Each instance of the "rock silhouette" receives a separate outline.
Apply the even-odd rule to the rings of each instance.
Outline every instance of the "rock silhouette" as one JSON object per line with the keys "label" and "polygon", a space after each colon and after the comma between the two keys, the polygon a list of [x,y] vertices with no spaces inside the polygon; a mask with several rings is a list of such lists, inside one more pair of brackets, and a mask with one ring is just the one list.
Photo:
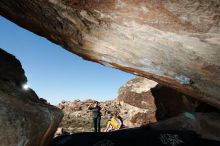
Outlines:
{"label": "rock silhouette", "polygon": [[50,105],[39,99],[35,92],[31,89],[25,90],[22,88],[23,84],[27,82],[24,72],[20,63],[15,57],[0,49],[0,134],[0,146],[13,146],[17,145],[22,146],[47,146],[50,142],[62,118],[63,114],[59,109],[54,106]]}
{"label": "rock silhouette", "polygon": [[220,144],[220,142],[214,140],[210,140],[202,139],[194,132],[192,131],[188,131],[162,130],[155,130],[151,128],[147,127],[140,127],[142,128],[137,128],[115,131],[116,132],[100,133],[80,133],[71,135],[67,135],[58,137],[53,140],[50,146],[125,146],[123,145],[132,146],[147,146],[145,145],[154,146],[165,146],[163,145],[172,146],[204,146],[208,145],[217,146]]}

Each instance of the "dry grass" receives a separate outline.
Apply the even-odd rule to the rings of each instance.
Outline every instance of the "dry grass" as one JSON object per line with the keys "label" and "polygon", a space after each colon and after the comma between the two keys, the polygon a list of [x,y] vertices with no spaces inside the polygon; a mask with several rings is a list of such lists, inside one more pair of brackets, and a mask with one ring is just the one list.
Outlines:
{"label": "dry grass", "polygon": [[[93,130],[93,126],[92,119],[91,117],[87,118],[77,117],[72,117],[64,116],[64,117],[60,125],[60,127],[63,127],[64,131],[68,132],[69,133],[87,132],[92,132]],[[107,124],[108,119],[103,119],[102,117],[101,124],[101,130],[102,132],[105,128]]]}

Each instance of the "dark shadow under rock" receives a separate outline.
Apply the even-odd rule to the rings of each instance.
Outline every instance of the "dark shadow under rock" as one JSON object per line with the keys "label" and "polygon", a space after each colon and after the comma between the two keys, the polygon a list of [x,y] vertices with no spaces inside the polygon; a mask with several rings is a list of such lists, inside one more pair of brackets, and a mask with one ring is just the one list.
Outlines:
{"label": "dark shadow under rock", "polygon": [[138,128],[126,129],[112,132],[102,133],[95,133],[91,132],[85,133],[81,133],[69,135],[61,136],[56,138],[52,141],[51,146],[147,146],[166,146],[164,145],[171,146],[202,146],[202,143],[210,144],[213,146],[219,146],[220,142],[201,139],[200,138],[195,132],[191,131],[183,130],[185,131],[171,130],[155,130],[149,127],[142,127]]}
{"label": "dark shadow under rock", "polygon": [[151,124],[151,128],[158,130],[177,130],[175,129],[182,130],[192,130],[194,131],[202,137],[202,138],[207,139],[220,141],[220,124],[219,126],[220,121],[220,117],[219,113],[191,113],[187,112],[175,117],[153,124]]}
{"label": "dark shadow under rock", "polygon": [[151,93],[154,98],[156,107],[157,108],[156,113],[156,119],[159,121],[165,120],[170,118],[178,116],[183,113],[186,112],[193,112],[212,113],[210,112],[220,113],[220,110],[207,104],[208,103],[202,102],[200,101],[188,96],[181,93],[168,87],[160,85],[158,85],[156,86],[150,90]]}

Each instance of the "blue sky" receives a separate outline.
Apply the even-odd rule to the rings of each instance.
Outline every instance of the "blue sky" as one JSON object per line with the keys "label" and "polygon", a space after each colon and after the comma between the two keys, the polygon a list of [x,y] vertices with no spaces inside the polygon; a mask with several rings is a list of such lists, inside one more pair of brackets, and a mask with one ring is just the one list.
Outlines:
{"label": "blue sky", "polygon": [[116,98],[119,87],[126,83],[130,79],[134,77],[133,75],[114,69],[102,66],[102,65],[84,60],[77,56],[63,49],[59,46],[52,43],[46,39],[24,29],[11,22],[0,16],[0,48],[1,48],[14,55],[20,60],[25,71],[25,73],[28,79],[28,85],[33,89],[34,89],[38,96],[47,99],[50,103],[55,105],[59,103],[60,101],[65,100],[72,101],[70,100],[80,99],[82,100],[90,98],[98,100],[105,100],[112,99]]}

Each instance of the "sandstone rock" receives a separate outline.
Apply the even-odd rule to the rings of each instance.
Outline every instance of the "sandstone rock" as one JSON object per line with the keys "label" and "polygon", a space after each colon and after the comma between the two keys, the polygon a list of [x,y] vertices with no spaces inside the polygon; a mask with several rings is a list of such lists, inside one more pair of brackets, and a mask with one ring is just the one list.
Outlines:
{"label": "sandstone rock", "polygon": [[[119,89],[118,99],[122,105],[121,112],[125,120],[125,125],[128,125],[129,127],[140,126],[146,124],[152,123],[163,120],[173,117],[177,116],[182,113],[187,112],[218,112],[218,110],[206,104],[185,95],[170,88],[160,85],[155,82],[142,77],[137,77],[129,81]],[[126,110],[127,114],[123,114]]]}
{"label": "sandstone rock", "polygon": [[109,0],[102,1],[96,0],[47,0],[43,1],[37,0],[32,1],[22,0],[17,1],[13,0],[6,1],[0,1],[0,14],[21,26],[30,30],[37,34],[45,37],[57,44],[59,44],[68,50],[88,60],[93,61],[128,72],[149,78],[156,81],[161,84],[168,86],[219,108],[220,106],[220,56],[220,0],[175,0],[149,0],[143,1]]}
{"label": "sandstone rock", "polygon": [[156,115],[156,116],[158,120],[162,120],[177,116],[182,113],[187,112],[200,112],[204,113],[211,112],[219,112],[219,109],[218,109],[207,104],[203,102],[199,101],[181,93],[167,87],[163,86],[157,86],[153,88],[152,87],[151,92],[155,99],[155,103],[157,108]]}
{"label": "sandstone rock", "polygon": [[[136,127],[147,124],[156,122],[157,121],[156,116],[156,108],[157,110],[155,103],[154,98],[151,94],[150,89],[156,86],[158,84],[155,82],[141,77],[137,77],[135,78],[130,80],[124,85],[119,89],[118,95],[118,99],[120,103],[122,106],[121,113],[124,120],[124,124],[129,127]],[[126,112],[128,114],[122,114]]]}
{"label": "sandstone rock", "polygon": [[139,127],[139,126],[155,122],[157,121],[155,117],[155,112],[152,112],[153,109],[144,108],[140,108],[135,106],[133,106],[122,101],[120,101],[121,106],[119,112],[120,110],[120,115],[123,119],[123,121],[124,125],[128,128],[135,127]]}
{"label": "sandstone rock", "polygon": [[152,109],[153,113],[156,109],[156,107],[154,103],[154,98],[151,93],[152,92],[147,92],[149,91],[158,84],[158,83],[147,79],[142,77],[136,77],[136,78],[129,80],[126,84],[121,87],[120,88],[118,92],[118,100],[120,101],[124,101],[124,102],[137,107],[147,109]]}
{"label": "sandstone rock", "polygon": [[3,146],[47,146],[52,138],[62,118],[62,113],[59,109],[40,100],[36,94],[32,89],[23,90],[22,85],[27,82],[24,72],[19,61],[15,57],[0,49],[0,134],[0,145]]}
{"label": "sandstone rock", "polygon": [[145,124],[153,123],[157,122],[157,117],[156,119],[155,115],[151,114],[138,112],[138,113],[133,116],[130,121],[132,121],[130,122],[134,124],[132,125],[136,125],[138,126],[136,127],[141,126]]}
{"label": "sandstone rock", "polygon": [[168,130],[192,130],[199,134],[203,138],[207,139],[220,141],[220,124],[219,126],[220,118],[220,114],[218,113],[185,113],[177,117],[171,118],[167,120],[151,125],[151,127],[156,129],[159,130],[165,129]]}
{"label": "sandstone rock", "polygon": [[64,131],[62,127],[59,128],[58,127],[55,133],[55,137],[60,136],[64,134]]}
{"label": "sandstone rock", "polygon": [[[150,90],[151,93],[155,100],[155,106],[157,107],[156,116],[157,120],[162,120],[177,116],[182,113],[187,112],[193,112],[197,110],[197,109],[202,103],[197,100],[193,100],[192,98],[185,95],[170,88],[164,86],[158,85]],[[207,110],[201,110],[201,111],[205,112]],[[211,107],[210,108],[211,110]]]}

